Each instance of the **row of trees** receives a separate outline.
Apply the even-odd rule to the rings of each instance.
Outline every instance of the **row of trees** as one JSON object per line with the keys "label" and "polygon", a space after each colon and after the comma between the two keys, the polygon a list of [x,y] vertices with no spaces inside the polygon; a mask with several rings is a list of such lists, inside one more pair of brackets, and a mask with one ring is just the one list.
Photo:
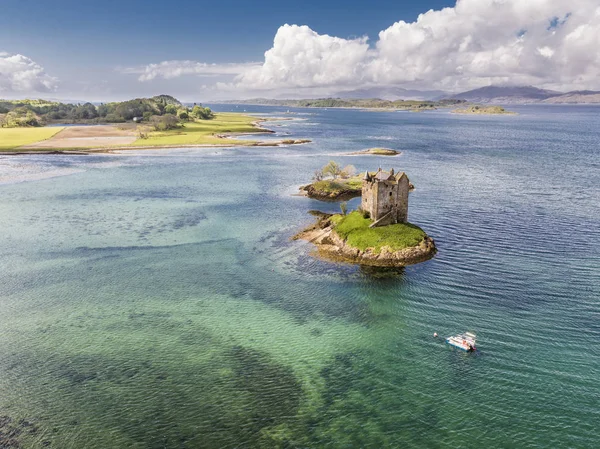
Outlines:
{"label": "row of trees", "polygon": [[[185,106],[175,98],[167,95],[161,95],[150,98],[143,98],[120,102],[107,103],[96,106],[91,103],[77,104],[68,104],[38,100],[8,101],[0,101],[0,126],[8,127],[27,126],[42,126],[49,121],[113,123],[122,123],[138,117],[150,122],[152,117],[168,115],[182,121],[212,119],[214,115],[210,108],[195,104],[192,108]],[[166,122],[172,122],[170,117]]]}
{"label": "row of trees", "polygon": [[1,116],[0,117],[0,127],[12,128],[17,127],[33,127],[42,126],[43,123],[38,115],[29,109],[23,107],[19,107],[12,110]]}

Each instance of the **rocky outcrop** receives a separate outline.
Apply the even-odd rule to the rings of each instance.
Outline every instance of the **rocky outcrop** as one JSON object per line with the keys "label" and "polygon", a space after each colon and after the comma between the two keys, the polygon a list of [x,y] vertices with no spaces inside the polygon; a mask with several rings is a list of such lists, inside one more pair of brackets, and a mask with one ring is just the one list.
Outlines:
{"label": "rocky outcrop", "polygon": [[300,239],[308,241],[316,245],[317,249],[317,255],[327,260],[379,267],[402,267],[423,262],[433,258],[437,251],[434,241],[431,237],[427,236],[416,246],[394,251],[384,246],[378,253],[369,248],[363,251],[350,245],[336,233],[330,220],[331,215],[321,213],[317,222],[293,237],[294,240]]}
{"label": "rocky outcrop", "polygon": [[362,193],[362,189],[351,189],[351,188],[332,191],[333,192],[322,191],[315,188],[313,184],[309,184],[300,188],[301,193],[309,197],[309,198],[316,199],[322,201],[346,201],[356,197],[360,197]]}

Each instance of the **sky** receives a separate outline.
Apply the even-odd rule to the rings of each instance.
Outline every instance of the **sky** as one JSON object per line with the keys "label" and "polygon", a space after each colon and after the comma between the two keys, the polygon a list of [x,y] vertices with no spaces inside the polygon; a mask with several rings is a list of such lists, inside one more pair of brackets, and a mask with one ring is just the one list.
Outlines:
{"label": "sky", "polygon": [[596,0],[373,0],[369,2],[352,0],[254,1],[162,1],[0,0],[0,98],[36,97],[83,101],[110,101],[166,93],[187,101],[264,97],[310,98],[359,89],[396,87],[456,93],[489,85],[529,85],[558,90],[600,90],[600,3]]}

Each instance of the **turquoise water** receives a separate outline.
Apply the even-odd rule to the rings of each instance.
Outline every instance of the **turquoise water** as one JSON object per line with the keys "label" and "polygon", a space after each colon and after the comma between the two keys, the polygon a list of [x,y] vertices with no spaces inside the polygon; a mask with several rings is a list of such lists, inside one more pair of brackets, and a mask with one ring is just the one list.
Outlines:
{"label": "turquoise water", "polygon": [[[96,156],[25,156],[0,158],[0,447],[110,448],[357,447],[455,448],[510,447],[592,448],[600,442],[600,225],[600,109],[591,107],[518,107],[519,116],[475,117],[436,112],[420,114],[297,109],[296,120],[271,123],[278,136],[309,137],[312,144],[277,148],[167,150]],[[308,209],[336,211],[338,206],[291,195],[331,158],[363,170],[393,167],[406,171],[417,189],[410,196],[410,219],[434,237],[440,251],[434,260],[399,271],[377,271],[346,265],[338,266],[311,258],[311,245],[289,238],[311,220]],[[467,330],[477,332],[479,352],[470,355],[448,348],[441,337]],[[387,146],[404,152],[396,158],[344,155],[371,146]],[[244,106],[249,112],[277,115],[285,110]]]}

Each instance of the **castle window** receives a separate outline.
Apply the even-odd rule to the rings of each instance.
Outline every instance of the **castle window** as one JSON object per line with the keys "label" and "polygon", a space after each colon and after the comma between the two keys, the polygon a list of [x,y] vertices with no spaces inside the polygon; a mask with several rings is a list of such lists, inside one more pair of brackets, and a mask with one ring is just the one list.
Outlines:
{"label": "castle window", "polygon": [[391,198],[393,196],[393,192],[390,192],[389,195]]}

